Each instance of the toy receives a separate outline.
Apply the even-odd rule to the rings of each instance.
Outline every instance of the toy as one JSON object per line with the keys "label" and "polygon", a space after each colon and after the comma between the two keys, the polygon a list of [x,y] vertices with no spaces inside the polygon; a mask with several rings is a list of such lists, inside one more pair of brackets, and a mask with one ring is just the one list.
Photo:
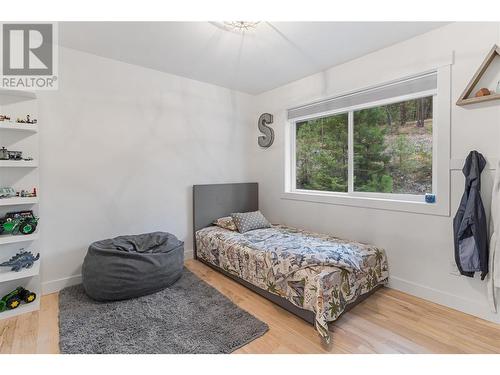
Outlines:
{"label": "toy", "polygon": [[32,191],[26,190],[17,191],[17,192],[11,187],[0,187],[0,199],[6,198],[23,197],[23,198],[28,197],[37,197],[37,189],[33,187]]}
{"label": "toy", "polygon": [[9,121],[11,120],[10,116],[4,115],[0,115],[0,121]]}
{"label": "toy", "polygon": [[27,235],[32,234],[36,230],[37,224],[39,219],[34,216],[33,211],[29,210],[24,211],[8,212],[0,221],[0,234],[9,233],[16,235],[16,234],[20,234]]}
{"label": "toy", "polygon": [[16,196],[25,197],[35,197],[37,196],[37,192],[36,188],[33,188],[32,192],[30,192],[27,190],[21,190],[21,191],[16,193]]}
{"label": "toy", "polygon": [[4,147],[3,146],[0,150],[0,160],[14,160],[18,161],[22,160],[26,161],[30,161],[35,160],[31,157],[27,157],[23,158],[23,152],[21,151],[13,151],[9,150]]}
{"label": "toy", "polygon": [[12,160],[21,160],[23,159],[22,155],[22,151],[12,151],[8,150],[9,159]]}
{"label": "toy", "polygon": [[35,119],[31,120],[29,114],[28,116],[27,114],[26,119],[17,118],[16,121],[17,123],[30,124],[36,124],[37,122],[37,120]]}
{"label": "toy", "polygon": [[36,300],[36,294],[22,287],[18,287],[13,291],[6,295],[0,299],[0,312],[17,308],[23,300],[25,303],[30,303]]}
{"label": "toy", "polygon": [[4,147],[3,146],[0,150],[0,160],[22,160],[22,152],[20,151],[11,151],[7,149]]}
{"label": "toy", "polygon": [[9,151],[4,147],[3,146],[0,150],[0,160],[9,160]]}
{"label": "toy", "polygon": [[15,197],[17,193],[16,192],[13,188],[9,187],[0,187],[0,199],[5,198],[10,198]]}
{"label": "toy", "polygon": [[481,88],[480,90],[476,92],[475,97],[478,97],[487,96],[491,94],[490,90],[486,88]]}
{"label": "toy", "polygon": [[11,271],[18,272],[23,268],[30,269],[34,264],[40,257],[39,252],[35,257],[32,252],[25,251],[22,249],[7,261],[0,263],[0,267],[11,267]]}

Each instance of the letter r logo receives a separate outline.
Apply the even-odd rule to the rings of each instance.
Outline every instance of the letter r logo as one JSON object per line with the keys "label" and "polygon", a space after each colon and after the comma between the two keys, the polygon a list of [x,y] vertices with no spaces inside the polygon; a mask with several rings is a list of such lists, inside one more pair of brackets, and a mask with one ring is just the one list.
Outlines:
{"label": "letter r logo", "polygon": [[3,24],[3,36],[2,40],[3,44],[3,75],[21,75],[25,76],[40,75],[53,75],[53,36],[52,24]]}

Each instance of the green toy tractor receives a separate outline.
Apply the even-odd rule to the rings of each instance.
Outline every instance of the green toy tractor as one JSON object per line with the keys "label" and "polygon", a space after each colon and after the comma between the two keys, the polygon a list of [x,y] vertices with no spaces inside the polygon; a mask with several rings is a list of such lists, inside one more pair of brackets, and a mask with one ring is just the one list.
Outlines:
{"label": "green toy tractor", "polygon": [[38,218],[36,218],[31,210],[24,211],[20,211],[12,212],[7,213],[4,217],[0,219],[0,235],[6,233],[15,234],[13,235],[19,234],[28,235],[33,233],[36,229],[38,221]]}
{"label": "green toy tractor", "polygon": [[0,299],[0,312],[17,308],[23,301],[26,303],[30,303],[36,300],[36,294],[22,287],[18,287],[13,291],[6,295]]}

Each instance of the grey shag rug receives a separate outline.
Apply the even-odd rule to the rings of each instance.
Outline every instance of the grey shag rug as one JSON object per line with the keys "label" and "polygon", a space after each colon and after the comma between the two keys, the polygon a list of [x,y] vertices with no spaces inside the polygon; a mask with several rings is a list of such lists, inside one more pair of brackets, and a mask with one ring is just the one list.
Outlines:
{"label": "grey shag rug", "polygon": [[93,353],[97,354],[126,353],[171,353],[175,354],[188,353],[230,353],[264,334],[268,329],[267,325],[250,314],[238,307],[215,289],[204,282],[185,268],[182,277],[173,285],[157,293],[134,299],[106,303],[93,301],[85,293],[82,285],[72,286],[61,291],[59,295],[59,312],[60,346],[61,353]]}

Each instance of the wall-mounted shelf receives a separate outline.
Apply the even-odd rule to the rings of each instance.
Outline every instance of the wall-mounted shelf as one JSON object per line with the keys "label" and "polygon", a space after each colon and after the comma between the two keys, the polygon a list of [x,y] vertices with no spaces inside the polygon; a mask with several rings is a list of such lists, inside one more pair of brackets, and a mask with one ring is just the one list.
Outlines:
{"label": "wall-mounted shelf", "polygon": [[20,131],[36,133],[38,131],[38,127],[37,125],[29,124],[24,124],[8,122],[0,122],[0,129],[3,129],[15,131]]}
{"label": "wall-mounted shelf", "polygon": [[500,99],[500,94],[490,94],[490,95],[479,97],[474,97],[461,100],[459,104],[457,101],[457,105],[463,106],[464,105],[471,104],[496,100]]}
{"label": "wall-mounted shelf", "polygon": [[8,235],[10,234],[0,236],[0,245],[25,242],[37,240],[39,237],[38,232],[28,235]]}
{"label": "wall-mounted shelf", "polygon": [[38,203],[38,197],[14,197],[12,198],[1,198],[0,201],[0,206],[6,206],[25,205],[29,205]]}
{"label": "wall-mounted shelf", "polygon": [[483,62],[474,75],[459,98],[456,103],[459,106],[484,102],[496,100],[500,99],[500,93],[494,93],[489,95],[477,97],[468,97],[471,95],[472,91],[486,71],[492,62],[496,57],[500,56],[500,48],[495,44],[486,57]]}
{"label": "wall-mounted shelf", "polygon": [[[40,262],[36,261],[32,267],[27,269],[24,269],[18,272],[11,271],[3,272],[0,271],[0,282],[3,282],[16,280],[31,277],[38,275],[39,275],[40,266]],[[7,269],[9,268],[7,267],[1,267]]]}
{"label": "wall-mounted shelf", "polygon": [[[40,122],[36,124],[16,123],[16,117],[25,118],[29,115],[31,119],[38,119],[38,102],[36,93],[25,91],[0,89],[0,114],[8,115],[14,120],[0,121],[0,146],[9,149],[22,151],[24,157],[31,157],[35,160],[0,160],[1,187],[9,187],[17,191],[34,187],[40,188],[39,168],[39,136],[41,128]],[[43,253],[39,239],[41,227],[37,227],[36,231],[29,235],[19,235],[5,234],[0,235],[0,262],[6,261],[22,248],[40,254],[40,259],[34,263],[33,267],[15,272],[8,267],[0,267],[0,297],[21,286],[37,294],[37,300],[28,304],[23,303],[18,308],[0,313],[0,319],[10,318],[14,316],[35,311],[40,308],[41,288],[41,268]],[[24,197],[0,198],[0,219],[5,213],[26,210],[32,210],[35,216],[40,216],[39,208],[40,194],[35,197]]]}
{"label": "wall-mounted shelf", "polygon": [[35,168],[39,165],[38,164],[36,160],[29,161],[19,160],[0,160],[0,168]]}
{"label": "wall-mounted shelf", "polygon": [[4,319],[12,317],[17,315],[31,312],[39,310],[40,306],[40,300],[41,296],[38,292],[37,294],[37,298],[34,302],[27,304],[22,304],[17,308],[13,310],[8,310],[0,313],[0,319]]}

